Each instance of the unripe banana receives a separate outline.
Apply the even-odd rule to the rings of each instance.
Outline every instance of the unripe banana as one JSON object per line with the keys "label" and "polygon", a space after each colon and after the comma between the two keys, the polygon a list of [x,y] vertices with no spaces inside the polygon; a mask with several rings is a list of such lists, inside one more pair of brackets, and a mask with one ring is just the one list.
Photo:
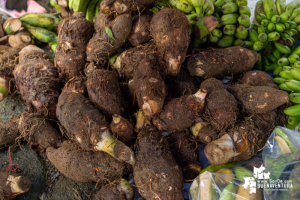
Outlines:
{"label": "unripe banana", "polygon": [[277,32],[283,32],[285,30],[285,26],[283,24],[279,23],[277,23],[276,25],[275,23],[275,28]]}
{"label": "unripe banana", "polygon": [[258,39],[262,42],[263,42],[263,43],[267,41],[267,39],[268,39],[266,34],[264,33],[262,33],[258,35]]}
{"label": "unripe banana", "polygon": [[223,29],[223,33],[226,35],[234,35],[234,34],[236,31],[236,26],[234,25],[225,25]]}
{"label": "unripe banana", "polygon": [[258,31],[257,29],[258,34],[265,33],[267,33],[266,28],[263,26],[258,26]]}
{"label": "unripe banana", "polygon": [[263,42],[259,41],[258,41],[254,43],[253,48],[254,51],[260,51],[263,47],[264,46]]}
{"label": "unripe banana", "polygon": [[277,32],[272,32],[268,34],[268,41],[276,41],[280,38],[280,34]]}
{"label": "unripe banana", "polygon": [[[273,72],[274,77],[275,76],[279,76],[279,74],[282,70],[283,72],[283,66],[279,66],[275,68]],[[284,82],[285,81],[282,82],[277,81],[279,82],[275,82],[275,79],[274,78],[274,82],[279,85],[280,84]],[[279,78],[282,79],[284,78]]]}
{"label": "unripe banana", "polygon": [[257,32],[253,30],[249,30],[249,37],[250,41],[254,42],[253,43],[258,41],[258,33]]}
{"label": "unripe banana", "polygon": [[271,19],[271,22],[277,24],[275,23],[279,23],[280,19],[280,16],[276,15],[273,15]]}
{"label": "unripe banana", "polygon": [[261,25],[265,27],[268,26],[269,22],[269,20],[265,19],[261,21]]}
{"label": "unripe banana", "polygon": [[240,6],[239,9],[240,16],[241,14],[248,15],[250,18],[251,16],[251,11],[249,7],[247,6]]}
{"label": "unripe banana", "polygon": [[236,14],[225,14],[227,15],[223,15],[221,18],[221,24],[224,25],[232,25],[237,24],[238,15]]}
{"label": "unripe banana", "polygon": [[291,52],[290,48],[286,46],[276,42],[275,41],[274,45],[278,51],[284,54],[289,54]]}
{"label": "unripe banana", "polygon": [[278,74],[283,78],[287,80],[295,80],[295,79],[291,72],[289,71],[283,71]]}
{"label": "unripe banana", "polygon": [[282,23],[287,22],[290,18],[291,17],[289,13],[290,12],[286,12],[280,15],[280,22]]}
{"label": "unripe banana", "polygon": [[227,14],[236,13],[238,11],[238,7],[236,3],[230,2],[222,6],[222,10],[223,14]]}
{"label": "unripe banana", "polygon": [[280,58],[278,61],[278,65],[281,66],[288,66],[290,64],[288,59],[284,57]]}
{"label": "unripe banana", "polygon": [[223,33],[222,32],[222,31],[218,29],[214,29],[211,33],[212,35],[219,38],[219,39],[222,38]]}
{"label": "unripe banana", "polygon": [[22,22],[23,23],[33,26],[38,27],[45,27],[43,28],[53,27],[59,23],[60,19],[56,17],[53,15],[46,13],[29,13],[24,15],[23,15],[19,18]]}
{"label": "unripe banana", "polygon": [[234,42],[234,46],[238,46],[243,47],[244,45],[244,43],[242,39],[236,39]]}
{"label": "unripe banana", "polygon": [[236,29],[235,37],[239,39],[245,40],[247,38],[248,34],[248,30],[244,27],[241,25]]}
{"label": "unripe banana", "polygon": [[292,64],[293,64],[297,61],[299,61],[299,56],[297,55],[290,55],[288,58],[289,62]]}
{"label": "unripe banana", "polygon": [[219,47],[224,48],[232,46],[234,42],[234,36],[230,35],[226,35],[221,39],[219,40],[218,45]]}

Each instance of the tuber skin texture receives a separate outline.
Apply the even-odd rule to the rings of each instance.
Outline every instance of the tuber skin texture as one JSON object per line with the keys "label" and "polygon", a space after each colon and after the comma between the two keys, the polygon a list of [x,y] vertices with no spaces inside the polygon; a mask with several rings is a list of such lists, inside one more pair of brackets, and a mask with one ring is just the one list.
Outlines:
{"label": "tuber skin texture", "polygon": [[135,183],[138,187],[137,187],[139,192],[144,199],[149,199],[179,200],[183,200],[182,186],[184,181],[180,166],[176,163],[175,159],[174,159],[166,138],[162,137],[162,133],[160,131],[156,131],[153,127],[149,127],[139,132],[137,140],[136,163],[133,167],[133,172]]}
{"label": "tuber skin texture", "polygon": [[199,84],[200,84],[196,77],[192,77],[189,73],[186,68],[182,68],[179,74],[175,76],[170,76],[166,77],[166,81],[165,81],[167,88],[167,92],[171,98],[177,98],[184,95],[189,95],[193,94],[197,92],[199,88]]}
{"label": "tuber skin texture", "polygon": [[[110,60],[111,67],[116,70],[117,70],[120,76],[129,79],[133,78],[134,73],[139,65],[143,59],[147,59],[157,63],[158,59],[158,55],[157,53],[154,45],[150,43],[147,43],[147,44],[128,49],[123,52],[114,59]],[[161,72],[163,75],[163,71],[160,66],[161,65],[157,65],[157,70]]]}
{"label": "tuber skin texture", "polygon": [[191,125],[190,130],[195,137],[196,141],[207,144],[217,139],[218,137],[217,131],[214,129],[212,125],[206,122],[196,122],[192,127]]}
{"label": "tuber skin texture", "polygon": [[161,113],[151,121],[159,130],[170,131],[181,131],[189,127],[193,124],[195,120],[202,111],[204,107],[205,98],[207,94],[205,90],[199,90],[196,94],[192,95],[185,95],[181,97],[172,100],[165,105]]}
{"label": "tuber skin texture", "polygon": [[209,79],[211,78],[207,79],[201,84],[200,88],[207,88],[212,91],[207,94],[206,99],[205,114],[207,114],[203,117],[209,122],[218,130],[226,129],[228,126],[233,125],[236,121],[238,117],[239,113],[238,103],[234,96],[225,89],[222,83],[222,82],[216,79],[211,80]]}
{"label": "tuber skin texture", "polygon": [[123,162],[118,161],[106,153],[102,152],[95,152],[89,151],[87,152],[82,150],[75,145],[68,141],[65,141],[60,148],[56,149],[52,147],[47,148],[46,153],[48,158],[53,165],[62,173],[66,176],[75,181],[82,182],[93,182],[102,181],[104,182],[113,181],[131,173],[132,169],[130,165]]}
{"label": "tuber skin texture", "polygon": [[288,93],[284,91],[276,89],[266,86],[248,86],[244,84],[238,84],[230,87],[229,90],[242,105],[244,109],[245,112],[252,113],[266,113],[271,111],[284,104],[289,102],[289,100]]}
{"label": "tuber skin texture", "polygon": [[149,60],[146,59],[141,61],[134,74],[133,81],[134,90],[135,96],[138,102],[139,108],[142,109],[144,115],[147,119],[151,119],[155,115],[160,112],[163,106],[166,95],[166,87],[164,81],[159,73],[156,69],[155,64]]}
{"label": "tuber skin texture", "polygon": [[189,23],[187,17],[180,11],[176,9],[168,8],[164,8],[154,15],[151,21],[150,26],[150,33],[153,38],[156,45],[158,49],[159,54],[166,67],[168,74],[173,76],[177,75],[180,71],[181,65],[185,60],[188,47],[190,40],[189,33]]}
{"label": "tuber skin texture", "polygon": [[264,147],[266,142],[271,134],[273,130],[276,126],[283,126],[286,122],[287,116],[282,112],[286,106],[282,106],[265,114],[250,114],[246,117],[244,121],[240,122],[220,138],[210,143],[205,147],[204,152],[209,161],[214,165],[218,165],[230,162],[233,162],[247,160],[254,156]]}
{"label": "tuber skin texture", "polygon": [[109,23],[106,27],[109,27],[112,32],[114,39],[107,34],[105,30],[105,27],[101,29],[101,31],[95,34],[92,39],[88,43],[86,51],[87,55],[87,59],[88,61],[102,64],[106,62],[109,58],[118,48],[122,46],[130,33],[132,26],[131,15],[129,14],[121,14],[123,15],[118,15],[114,20]]}
{"label": "tuber skin texture", "polygon": [[98,33],[105,28],[105,25],[106,27],[109,23],[109,22],[113,20],[113,15],[108,15],[100,13],[95,19],[94,25],[94,29],[95,33]]}
{"label": "tuber skin texture", "polygon": [[137,11],[142,10],[147,6],[153,3],[155,1],[153,0],[135,0],[137,1],[129,0],[103,0],[100,5],[100,13],[107,14],[115,13],[120,14],[133,11]]}
{"label": "tuber skin texture", "polygon": [[28,46],[22,49],[19,54],[20,58],[19,63],[15,68],[13,72],[16,86],[20,93],[23,99],[26,104],[29,111],[35,111],[40,113],[46,117],[51,119],[55,119],[56,107],[58,97],[60,93],[60,85],[57,70],[54,66],[52,62],[46,57],[40,56],[45,54],[42,49],[32,45],[28,45]]}
{"label": "tuber skin texture", "polygon": [[199,161],[199,154],[197,148],[197,144],[195,140],[188,134],[190,133],[186,133],[183,131],[178,131],[170,134],[168,141],[169,144],[174,157],[176,161],[180,166],[182,169],[184,178],[186,181],[195,179],[200,173],[202,169],[202,165]]}
{"label": "tuber skin texture", "polygon": [[3,123],[0,123],[0,147],[4,146],[8,146],[16,144],[15,143],[15,139],[20,136],[20,133],[18,129],[18,124],[20,116],[18,116],[16,117],[11,119]]}
{"label": "tuber skin texture", "polygon": [[[65,93],[61,94],[58,101],[57,110],[57,117],[63,127],[66,129],[68,138],[74,140],[80,144],[81,148],[88,150],[92,150],[94,146],[97,142],[97,136],[100,137],[103,132],[107,130],[107,123],[105,117],[90,103],[88,101],[83,95],[79,93],[75,93],[71,92],[72,93]],[[92,138],[96,138],[96,142],[93,141]]]}
{"label": "tuber skin texture", "polygon": [[62,90],[62,93],[68,93],[70,92],[79,93],[85,96],[87,96],[86,79],[86,78],[82,76],[78,76],[73,78],[67,82]]}
{"label": "tuber skin texture", "polygon": [[103,69],[98,69],[94,70],[88,70],[87,76],[87,80],[86,84],[89,98],[94,105],[101,110],[104,114],[110,118],[115,114],[121,115],[123,108],[123,99],[121,90],[119,84],[118,78],[114,72]]}
{"label": "tuber skin texture", "polygon": [[264,71],[256,70],[252,70],[254,71],[249,71],[247,72],[240,78],[239,82],[242,82],[240,83],[245,84],[251,86],[267,86],[272,87],[275,89],[279,89],[277,85],[273,83],[273,78],[265,72]]}
{"label": "tuber skin texture", "polygon": [[153,14],[153,13],[147,10],[145,10],[142,14],[138,15],[137,16],[133,21],[132,28],[132,30],[128,38],[128,40],[132,46],[137,46],[147,42],[152,38],[150,34],[150,24]]}
{"label": "tuber skin texture", "polygon": [[93,199],[94,200],[133,200],[134,194],[134,192],[132,188],[128,182],[124,179],[123,178],[119,180],[117,180],[101,188],[99,192],[97,193]]}
{"label": "tuber skin texture", "polygon": [[30,180],[26,177],[22,176],[16,176],[16,175],[5,172],[0,172],[0,199],[3,200],[8,200],[13,199],[17,196],[30,190],[32,184]]}
{"label": "tuber skin texture", "polygon": [[63,139],[61,134],[52,126],[48,120],[36,114],[27,113],[23,113],[20,118],[18,125],[18,129],[21,134],[19,138],[23,138],[27,141],[32,145],[38,145],[40,150],[41,149],[45,149],[52,146],[53,147],[59,147],[62,143]]}
{"label": "tuber skin texture", "polygon": [[225,49],[219,48],[220,49],[212,48],[208,48],[204,50],[199,50],[190,57],[189,57],[187,65],[189,71],[192,76],[197,76],[201,77],[205,79],[213,77],[216,78],[222,78],[225,76],[235,76],[252,69],[254,65],[260,58],[259,54],[255,52],[239,46],[233,46],[235,47],[223,48]]}
{"label": "tuber skin texture", "polygon": [[59,71],[59,75],[67,80],[75,76],[79,76],[82,72],[85,66],[86,62],[86,48],[87,44],[92,37],[93,36],[93,32],[91,24],[88,20],[85,19],[85,15],[79,12],[72,15],[71,17],[62,19],[58,25],[58,44],[56,49],[55,58],[55,64]]}
{"label": "tuber skin texture", "polygon": [[114,115],[113,118],[112,123],[111,121],[110,127],[114,137],[116,138],[127,145],[131,144],[131,143],[135,138],[134,128],[132,123],[128,120],[127,119],[122,117],[119,115]]}
{"label": "tuber skin texture", "polygon": [[75,141],[80,144],[81,148],[85,150],[89,150],[104,151],[109,154],[116,159],[124,161],[134,165],[135,160],[133,151],[131,149],[121,142],[112,137],[108,129],[107,123],[104,116],[80,93],[62,93],[59,98],[57,108],[57,117],[62,125],[66,130],[66,134],[71,140]]}

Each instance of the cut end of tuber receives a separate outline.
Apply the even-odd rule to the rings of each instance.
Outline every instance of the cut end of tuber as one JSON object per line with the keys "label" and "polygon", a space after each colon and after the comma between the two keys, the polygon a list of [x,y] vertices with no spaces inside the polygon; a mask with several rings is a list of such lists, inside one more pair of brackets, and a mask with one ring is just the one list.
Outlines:
{"label": "cut end of tuber", "polygon": [[170,75],[174,76],[178,75],[181,69],[181,58],[179,55],[178,58],[173,58],[169,59],[169,63],[168,74],[170,74]]}
{"label": "cut end of tuber", "polygon": [[197,99],[199,101],[204,103],[205,98],[207,94],[207,91],[205,89],[201,89],[197,91],[194,95]]}
{"label": "cut end of tuber", "polygon": [[113,123],[115,124],[119,124],[122,118],[122,117],[118,115],[114,115],[113,118]]}
{"label": "cut end of tuber", "polygon": [[149,118],[153,118],[151,117],[157,113],[159,109],[158,107],[158,103],[152,100],[148,100],[146,103],[145,101],[142,107],[143,112],[144,116],[148,117]]}
{"label": "cut end of tuber", "polygon": [[202,70],[202,69],[198,67],[195,69],[195,73],[194,76],[203,77],[204,77],[205,73],[206,72]]}
{"label": "cut end of tuber", "polygon": [[141,129],[144,127],[145,118],[142,111],[140,110],[135,114],[136,120],[136,130],[140,130]]}
{"label": "cut end of tuber", "polygon": [[117,54],[113,55],[109,60],[109,63],[112,69],[119,70],[121,67],[121,61],[120,63],[121,59],[121,55],[120,57],[119,54]]}
{"label": "cut end of tuber", "polygon": [[133,165],[135,162],[134,152],[127,146],[126,145],[115,138],[113,137],[109,131],[104,131],[101,136],[101,140],[98,142],[94,148],[94,149],[99,151],[103,151],[109,154],[115,158],[115,159],[123,161]]}
{"label": "cut end of tuber", "polygon": [[134,197],[134,191],[130,184],[129,185],[128,181],[122,178],[123,179],[121,179],[117,181],[116,182],[118,183],[117,188],[120,192],[124,192],[126,195],[126,199],[128,200],[132,200]]}
{"label": "cut end of tuber", "polygon": [[3,78],[0,77],[0,101],[4,99],[3,98],[7,95],[9,90],[8,86],[9,86],[7,79]]}
{"label": "cut end of tuber", "polygon": [[14,197],[18,195],[26,192],[29,191],[30,188],[32,183],[31,182],[27,177],[17,176],[9,175],[6,181],[7,182],[9,183],[10,189]]}

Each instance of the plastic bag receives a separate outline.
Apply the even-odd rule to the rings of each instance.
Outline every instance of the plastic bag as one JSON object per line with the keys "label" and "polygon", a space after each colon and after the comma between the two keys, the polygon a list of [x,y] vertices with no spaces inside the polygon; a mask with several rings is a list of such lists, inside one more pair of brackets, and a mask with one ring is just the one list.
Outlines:
{"label": "plastic bag", "polygon": [[300,133],[283,127],[276,127],[267,142],[262,152],[255,157],[249,160],[233,166],[224,168],[214,172],[207,171],[200,174],[193,182],[190,188],[189,200],[263,200],[261,199],[270,200],[280,199],[289,200],[293,200],[300,199]]}

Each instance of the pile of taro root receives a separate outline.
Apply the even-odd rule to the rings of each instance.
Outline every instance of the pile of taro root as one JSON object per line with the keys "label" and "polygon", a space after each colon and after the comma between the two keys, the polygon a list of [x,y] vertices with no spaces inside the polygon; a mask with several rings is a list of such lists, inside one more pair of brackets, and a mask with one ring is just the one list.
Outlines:
{"label": "pile of taro root", "polygon": [[[104,0],[101,5],[101,14],[97,17],[93,26],[84,17],[84,13],[75,13],[71,17],[62,19],[57,28],[58,40],[54,61],[40,48],[32,45],[15,48],[0,57],[0,74],[12,86],[11,91],[20,93],[29,111],[0,124],[0,146],[21,145],[27,142],[32,145],[38,145],[38,150],[45,150],[48,158],[61,173],[75,181],[84,182],[96,182],[100,180],[108,184],[100,190],[94,199],[132,199],[131,195],[116,187],[115,180],[126,178],[132,173],[139,193],[145,200],[156,199],[167,200],[184,199],[182,189],[183,183],[194,179],[202,169],[197,149],[198,142],[207,144],[204,151],[209,161],[215,165],[250,159],[261,151],[275,126],[285,124],[286,120],[283,110],[289,102],[288,93],[279,90],[269,75],[264,72],[251,70],[260,57],[256,52],[237,46],[224,49],[207,48],[203,50],[189,49],[189,24],[185,15],[176,9],[166,8],[153,15],[145,9],[141,12],[142,5],[131,4],[127,6],[117,3],[109,4]],[[10,199],[17,195],[16,191],[1,188],[0,199]],[[226,76],[233,77],[229,85],[224,86],[221,80]],[[22,192],[27,191],[29,182],[24,179]],[[9,176],[3,172],[0,177],[5,180]],[[126,50],[118,54],[120,47]],[[187,58],[187,65],[182,64]]]}

